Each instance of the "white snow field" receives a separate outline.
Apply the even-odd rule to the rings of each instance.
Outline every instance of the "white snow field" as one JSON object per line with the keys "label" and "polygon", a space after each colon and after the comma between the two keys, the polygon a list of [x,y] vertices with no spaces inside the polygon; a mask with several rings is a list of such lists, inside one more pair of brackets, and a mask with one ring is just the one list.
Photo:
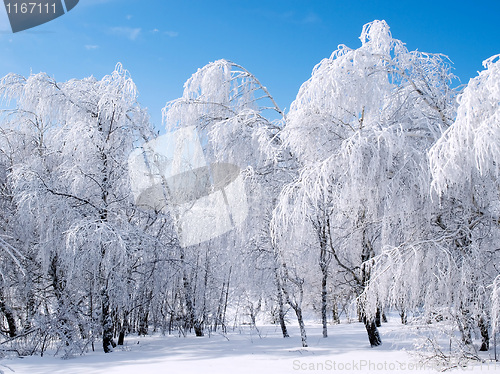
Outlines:
{"label": "white snow field", "polygon": [[[35,374],[152,374],[169,373],[178,374],[204,373],[273,374],[310,372],[379,373],[435,373],[443,370],[443,367],[435,367],[419,362],[419,356],[412,354],[412,340],[404,327],[397,323],[395,317],[380,328],[384,345],[370,349],[363,324],[357,323],[330,326],[328,339],[321,338],[321,325],[308,325],[308,348],[302,348],[298,328],[292,326],[289,330],[291,337],[283,340],[278,326],[270,325],[261,326],[257,330],[248,326],[228,332],[225,336],[218,334],[197,338],[193,336],[184,337],[155,335],[146,337],[129,336],[124,347],[110,354],[104,354],[100,349],[82,356],[65,360],[53,356],[6,359],[0,361],[0,368],[4,373]],[[500,363],[490,363],[476,364],[463,368],[453,368],[445,371],[453,373],[463,372],[482,373],[500,372]],[[493,351],[484,355],[485,360],[494,355]]]}

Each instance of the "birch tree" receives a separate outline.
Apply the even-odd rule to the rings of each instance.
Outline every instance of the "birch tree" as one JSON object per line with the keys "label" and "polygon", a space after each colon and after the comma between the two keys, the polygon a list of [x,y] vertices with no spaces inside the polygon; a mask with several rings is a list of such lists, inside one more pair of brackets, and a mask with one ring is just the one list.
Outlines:
{"label": "birch tree", "polygon": [[[462,298],[458,309],[462,315],[458,321],[465,343],[471,343],[471,322],[475,321],[481,330],[482,340],[481,350],[487,350],[489,345],[490,308],[492,299],[486,293],[486,288],[493,283],[499,272],[492,264],[497,261],[497,251],[492,250],[499,235],[498,212],[500,205],[498,194],[498,162],[500,155],[498,146],[500,115],[500,70],[499,55],[495,55],[483,62],[484,70],[476,77],[471,79],[458,100],[459,105],[455,122],[443,135],[429,152],[434,189],[440,198],[440,204],[446,207],[450,200],[461,210],[462,222],[455,224],[455,240],[461,251],[458,263],[461,276],[471,281],[462,283],[458,289],[468,296]],[[497,315],[494,306],[492,310],[493,315]],[[498,325],[494,319],[493,324]]]}
{"label": "birch tree", "polygon": [[[39,139],[38,152],[13,167],[12,177],[14,181],[15,194],[19,197],[19,207],[33,222],[40,236],[39,241],[46,244],[41,246],[39,255],[58,302],[57,310],[68,315],[57,318],[63,325],[64,341],[73,342],[78,340],[75,335],[83,309],[91,315],[91,321],[98,316],[102,331],[104,352],[110,352],[114,344],[111,311],[116,300],[121,295],[122,277],[133,249],[128,246],[130,228],[127,216],[131,205],[126,165],[127,157],[138,139],[151,135],[146,114],[136,102],[136,88],[128,72],[118,63],[114,72],[100,80],[92,78],[59,82],[43,73],[26,78],[12,74],[2,79],[2,91],[10,99],[17,100],[13,120],[24,122]],[[100,309],[88,312],[90,296],[99,301]],[[87,293],[80,287],[84,284],[89,285]],[[85,306],[76,300],[86,300]]]}
{"label": "birch tree", "polygon": [[[195,253],[208,247],[216,248],[210,250],[212,256],[221,259],[226,258],[226,267],[218,265],[218,271],[227,272],[227,268],[232,269],[230,278],[243,282],[232,285],[233,291],[238,289],[247,294],[253,294],[252,281],[245,282],[246,270],[236,263],[228,258],[229,254],[222,251],[228,240],[236,253],[234,258],[254,257],[257,253],[269,252],[270,237],[264,234],[271,210],[272,196],[265,195],[266,189],[264,185],[276,169],[276,157],[271,148],[276,147],[276,134],[279,130],[279,125],[267,119],[264,113],[270,111],[282,117],[283,113],[267,90],[254,75],[241,66],[226,60],[220,60],[209,64],[200,69],[185,83],[183,96],[167,104],[163,111],[164,124],[169,132],[192,127],[196,132],[202,145],[203,163],[215,174],[218,165],[233,165],[237,170],[236,180],[241,179],[247,187],[237,194],[244,199],[238,202],[228,195],[226,203],[235,223],[233,230],[222,236],[196,246],[190,246],[180,250],[183,254],[181,259],[196,258]],[[185,276],[183,283],[185,287],[186,305],[190,315],[195,316],[201,313],[194,309],[189,290],[193,288],[192,284],[195,280]],[[281,312],[280,317],[284,335],[287,335],[284,323],[284,317]],[[199,325],[202,317],[193,319]],[[268,263],[269,269],[275,268]],[[213,273],[210,277],[220,276]],[[271,261],[273,255],[265,261]],[[222,276],[225,283],[226,276]]]}
{"label": "birch tree", "polygon": [[[310,220],[320,203],[328,214],[323,215],[324,237],[333,266],[345,275],[359,297],[371,280],[369,265],[384,246],[404,240],[405,233],[418,225],[418,212],[424,203],[428,187],[423,176],[426,150],[450,124],[453,117],[453,92],[449,86],[452,77],[446,58],[442,56],[408,51],[402,42],[392,37],[388,25],[383,21],[375,21],[364,26],[361,36],[362,46],[354,51],[343,45],[314,68],[312,77],[303,84],[291,108],[283,134],[284,143],[303,165],[299,179],[283,191],[277,218],[292,225],[299,225]],[[381,342],[375,323],[375,310],[362,297],[359,302],[371,346],[378,346]]]}
{"label": "birch tree", "polygon": [[[474,333],[478,330],[481,340],[480,351],[489,349],[490,324],[495,324],[495,278],[498,274],[498,252],[494,243],[498,240],[498,203],[497,161],[498,155],[496,142],[499,111],[499,74],[498,55],[484,61],[485,70],[472,80],[458,97],[458,105],[456,119],[429,150],[428,178],[429,190],[433,199],[424,211],[420,234],[408,239],[397,246],[389,246],[374,262],[372,272],[377,281],[369,287],[391,306],[401,307],[422,315],[425,320],[436,322],[436,316],[452,322],[449,335],[454,342],[454,353],[478,358],[473,342]],[[454,330],[460,331],[460,341],[455,341]]]}

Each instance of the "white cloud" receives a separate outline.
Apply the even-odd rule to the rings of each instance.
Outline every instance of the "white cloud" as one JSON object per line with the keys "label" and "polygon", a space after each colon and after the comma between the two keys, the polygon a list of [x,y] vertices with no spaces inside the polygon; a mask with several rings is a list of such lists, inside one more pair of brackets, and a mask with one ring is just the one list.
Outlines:
{"label": "white cloud", "polygon": [[131,15],[127,15],[126,18],[128,20],[130,20],[134,17]]}
{"label": "white cloud", "polygon": [[290,24],[301,25],[307,25],[320,24],[322,21],[321,17],[317,13],[311,12],[305,14],[299,13],[292,11],[284,11],[279,13],[271,11],[258,11],[258,14],[263,16],[274,21],[285,22]]}
{"label": "white cloud", "polygon": [[97,45],[85,45],[85,49],[90,50],[94,50],[99,48],[99,46]]}
{"label": "white cloud", "polygon": [[164,34],[170,37],[176,37],[180,34],[178,32],[172,31],[168,31],[164,32]]}
{"label": "white cloud", "polygon": [[319,16],[317,14],[313,13],[309,13],[302,21],[302,23],[316,23],[321,22],[321,20]]}
{"label": "white cloud", "polygon": [[141,28],[120,27],[112,27],[110,30],[113,34],[121,36],[124,36],[133,41],[137,39],[137,38],[141,32]]}

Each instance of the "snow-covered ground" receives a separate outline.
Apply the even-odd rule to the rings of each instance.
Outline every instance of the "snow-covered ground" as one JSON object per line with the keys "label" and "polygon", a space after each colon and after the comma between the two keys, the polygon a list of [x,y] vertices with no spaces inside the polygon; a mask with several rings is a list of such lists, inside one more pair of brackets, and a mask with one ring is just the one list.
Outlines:
{"label": "snow-covered ground", "polygon": [[[321,372],[368,373],[436,373],[437,369],[419,363],[417,356],[411,354],[412,343],[408,333],[394,319],[380,329],[384,345],[373,349],[369,347],[363,325],[358,323],[330,326],[328,339],[322,339],[320,325],[308,326],[308,348],[302,348],[298,328],[290,327],[291,338],[285,339],[280,337],[279,327],[268,325],[259,327],[259,331],[249,327],[231,331],[225,336],[219,334],[197,338],[193,336],[184,337],[159,335],[146,337],[129,336],[124,347],[110,354],[100,352],[90,352],[83,356],[67,360],[49,356],[4,360],[0,361],[0,369],[7,373],[11,373],[7,366],[15,373],[30,374],[125,374],[139,373],[150,374],[170,373],[177,374],[204,373],[272,374],[291,373]],[[453,369],[446,372],[500,373],[500,364],[485,364],[465,368]]]}

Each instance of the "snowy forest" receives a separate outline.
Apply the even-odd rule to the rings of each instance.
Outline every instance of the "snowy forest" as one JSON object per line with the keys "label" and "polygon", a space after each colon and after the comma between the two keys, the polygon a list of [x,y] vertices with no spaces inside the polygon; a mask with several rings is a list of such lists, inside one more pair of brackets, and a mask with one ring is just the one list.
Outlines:
{"label": "snowy forest", "polygon": [[[183,97],[165,104],[162,131],[153,127],[129,72],[119,63],[108,77],[55,81],[48,72],[24,76],[10,74],[0,79],[0,351],[21,355],[42,355],[50,349],[65,358],[95,350],[111,352],[133,335],[164,334],[203,336],[226,332],[240,325],[276,324],[286,339],[290,324],[298,325],[303,347],[307,347],[308,321],[321,322],[323,338],[336,339],[330,328],[339,323],[363,323],[368,344],[374,347],[383,344],[378,328],[391,315],[410,327],[433,331],[422,350],[436,351],[444,335],[451,354],[479,360],[479,351],[490,351],[500,320],[500,54],[483,62],[484,69],[466,85],[461,85],[447,56],[408,50],[402,41],[393,38],[386,21],[375,21],[363,26],[358,50],[341,45],[328,57],[319,62],[287,111],[279,107],[264,83],[241,65],[222,59],[200,68],[185,82]],[[205,163],[212,166],[211,186],[203,186],[207,194],[223,187],[215,180],[229,174],[244,187],[236,192],[241,202],[235,205],[223,194],[231,216],[231,229],[189,241],[184,234],[217,230],[217,216],[190,220],[196,227],[180,229],[179,215],[190,213],[185,203],[180,214],[175,204],[200,198],[200,192],[190,186],[193,175],[177,178],[177,193],[165,186],[159,155],[148,144],[161,149],[163,136],[184,130],[195,132]],[[158,188],[140,201],[136,190],[155,182]],[[137,166],[142,156],[154,161],[147,173]],[[187,154],[200,152],[188,146]]]}

